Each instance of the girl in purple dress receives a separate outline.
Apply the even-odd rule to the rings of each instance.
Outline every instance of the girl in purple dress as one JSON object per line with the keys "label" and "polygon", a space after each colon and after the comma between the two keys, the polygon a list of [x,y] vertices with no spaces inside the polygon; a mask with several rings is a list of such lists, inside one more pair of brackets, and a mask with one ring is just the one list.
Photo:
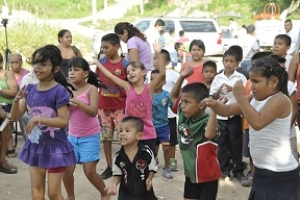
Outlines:
{"label": "girl in purple dress", "polygon": [[44,199],[45,192],[46,175],[48,171],[48,195],[50,200],[63,200],[61,189],[62,178],[66,167],[74,165],[76,161],[73,147],[67,138],[66,130],[69,120],[69,112],[68,108],[70,100],[70,96],[73,97],[72,93],[68,88],[68,83],[60,71],[59,66],[62,61],[60,50],[52,44],[38,49],[32,54],[31,63],[33,66],[33,71],[39,82],[38,84],[30,84],[20,90],[13,103],[11,114],[11,119],[17,122],[27,109],[31,118],[25,128],[25,132],[29,135],[29,139],[27,139],[18,157],[24,162],[29,165],[31,184],[31,189],[32,199]]}

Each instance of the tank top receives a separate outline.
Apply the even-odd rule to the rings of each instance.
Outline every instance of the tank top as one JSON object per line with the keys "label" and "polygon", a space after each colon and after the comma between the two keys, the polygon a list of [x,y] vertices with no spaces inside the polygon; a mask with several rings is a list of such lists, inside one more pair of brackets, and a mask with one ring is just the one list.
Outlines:
{"label": "tank top", "polygon": [[149,85],[145,83],[143,91],[141,94],[137,94],[134,89],[134,85],[130,85],[126,100],[125,112],[125,116],[130,116],[137,117],[143,120],[144,124],[144,129],[142,137],[142,140],[156,139],[156,134],[152,120],[152,100],[150,96],[149,89]]}
{"label": "tank top", "polygon": [[[89,116],[82,111],[82,110],[77,107],[71,107],[70,110],[70,116],[69,133],[71,136],[78,137],[83,137],[93,135],[99,133],[100,133],[100,127],[99,123],[98,116],[93,117]],[[92,86],[91,84],[86,91],[76,97],[79,100],[88,105],[90,104],[90,101],[87,95]]]}
{"label": "tank top", "polygon": [[[5,74],[3,78],[1,79],[0,80],[0,85],[1,89],[5,90],[9,89],[9,88],[7,84],[7,72],[5,72]],[[3,96],[0,95],[0,103],[3,103],[1,104],[5,103],[11,105],[13,102],[13,98],[7,98]]]}
{"label": "tank top", "polygon": [[[187,83],[193,83],[198,82],[202,83],[206,80],[205,79],[202,73],[203,65],[199,65],[201,66],[193,67],[194,71],[194,73],[190,76],[185,79],[189,82]],[[183,69],[189,68],[188,67],[188,63],[186,63],[188,62],[184,63]]]}
{"label": "tank top", "polygon": [[[290,109],[290,113],[287,117],[283,118],[278,118],[264,128],[260,130],[254,130],[250,125],[250,135],[249,133],[250,141],[249,143],[250,147],[250,152],[255,166],[261,169],[265,169],[270,170],[276,172],[284,172],[293,170],[297,168],[298,164],[292,153],[290,138],[290,131],[292,112],[292,104],[289,109]],[[262,101],[258,101],[254,99],[251,100],[250,104],[254,107],[256,111],[260,111],[267,103],[269,99],[276,95],[284,95],[279,93],[274,95],[273,95]]]}
{"label": "tank top", "polygon": [[297,95],[297,101],[300,105],[300,63],[298,63],[297,72],[296,76],[297,86],[297,92],[298,90]]}

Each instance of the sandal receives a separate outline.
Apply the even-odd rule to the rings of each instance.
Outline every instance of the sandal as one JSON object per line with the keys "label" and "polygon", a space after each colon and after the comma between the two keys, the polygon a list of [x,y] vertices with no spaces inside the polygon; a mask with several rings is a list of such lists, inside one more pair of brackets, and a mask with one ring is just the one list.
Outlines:
{"label": "sandal", "polygon": [[3,161],[0,165],[0,172],[2,172],[8,174],[16,174],[18,171],[17,167],[11,164],[9,164],[6,160],[4,163]]}
{"label": "sandal", "polygon": [[15,149],[11,149],[13,150],[6,150],[6,156],[10,158],[16,157],[17,156],[17,152],[16,154]]}

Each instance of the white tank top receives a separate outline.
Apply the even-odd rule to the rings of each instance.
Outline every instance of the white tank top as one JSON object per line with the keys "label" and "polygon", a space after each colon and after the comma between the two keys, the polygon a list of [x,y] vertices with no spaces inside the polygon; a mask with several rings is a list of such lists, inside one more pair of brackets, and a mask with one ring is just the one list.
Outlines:
{"label": "white tank top", "polygon": [[[251,156],[253,160],[254,166],[255,166],[261,169],[265,169],[276,172],[284,172],[293,170],[297,168],[298,164],[292,153],[290,138],[290,134],[292,111],[292,105],[286,109],[290,109],[290,113],[287,117],[283,118],[278,118],[274,121],[262,129],[257,131],[250,126],[250,141],[249,143]],[[262,101],[258,101],[254,99],[249,103],[257,110],[255,111],[260,111],[268,101],[271,98],[276,95],[283,95],[285,94],[278,93]]]}

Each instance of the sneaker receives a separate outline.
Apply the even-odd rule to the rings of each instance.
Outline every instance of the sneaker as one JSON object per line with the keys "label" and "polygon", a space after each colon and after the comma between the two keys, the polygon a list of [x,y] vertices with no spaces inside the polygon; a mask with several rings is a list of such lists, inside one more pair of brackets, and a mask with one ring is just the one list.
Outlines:
{"label": "sneaker", "polygon": [[244,173],[240,172],[235,174],[234,173],[234,178],[235,178],[240,182],[244,180],[247,180],[246,175],[245,177]]}
{"label": "sneaker", "polygon": [[177,160],[175,158],[171,158],[173,159],[170,159],[169,165],[172,172],[174,172],[178,171]]}
{"label": "sneaker", "polygon": [[11,164],[9,164],[5,159],[5,162],[2,162],[0,165],[0,172],[2,172],[8,174],[16,174],[18,171],[17,167]]}
{"label": "sneaker", "polygon": [[103,178],[101,179],[107,179],[111,177],[112,177],[112,171],[111,167],[107,167],[100,176]]}
{"label": "sneaker", "polygon": [[225,179],[227,176],[229,179],[229,172],[225,171],[223,172],[222,173],[222,179]]}
{"label": "sneaker", "polygon": [[241,181],[241,185],[245,187],[251,187],[252,186],[253,178],[254,177],[249,177],[248,179],[244,180]]}
{"label": "sneaker", "polygon": [[173,177],[173,176],[170,169],[163,169],[162,172],[163,177],[167,179],[172,179]]}

